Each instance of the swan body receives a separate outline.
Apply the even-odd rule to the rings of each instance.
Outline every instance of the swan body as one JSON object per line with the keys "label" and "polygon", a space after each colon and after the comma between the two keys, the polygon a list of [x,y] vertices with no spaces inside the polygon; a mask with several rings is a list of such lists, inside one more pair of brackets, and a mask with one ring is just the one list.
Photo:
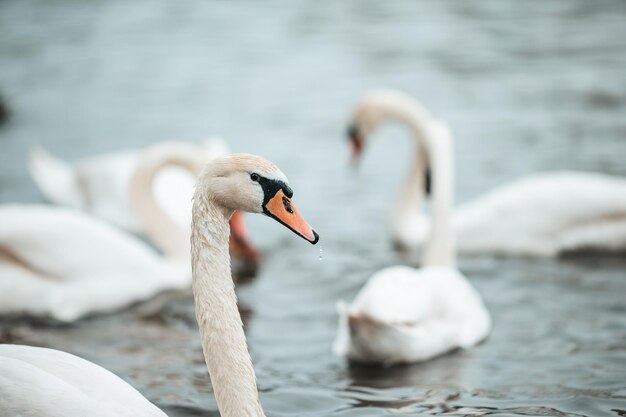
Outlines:
{"label": "swan body", "polygon": [[[495,188],[455,208],[452,214],[452,228],[457,244],[458,252],[466,254],[491,254],[509,256],[556,257],[565,253],[586,250],[619,252],[626,250],[626,179],[595,173],[566,171],[533,174]],[[410,251],[423,247],[430,227],[428,216],[416,210],[393,223],[394,242],[400,248]]]}
{"label": "swan body", "polygon": [[469,348],[480,342],[489,333],[491,321],[479,294],[455,268],[434,266],[417,270],[406,266],[394,266],[379,271],[372,276],[350,306],[340,305],[341,319],[339,333],[334,346],[334,352],[341,356],[346,356],[354,360],[387,364],[423,361],[456,348]]}
{"label": "swan body", "polygon": [[[421,172],[426,163],[432,168],[432,206],[433,210],[432,225],[427,236],[421,269],[398,266],[383,269],[372,276],[350,305],[340,305],[338,334],[333,347],[335,353],[356,361],[383,364],[407,363],[427,360],[457,348],[469,348],[486,338],[491,329],[491,318],[480,296],[455,266],[455,241],[451,230],[450,211],[453,200],[453,187],[452,138],[445,125],[434,120],[423,108],[415,106],[407,109],[412,119],[427,120],[433,122],[413,126],[419,140],[416,164]],[[411,194],[399,201],[399,213],[403,215],[418,207],[421,195]],[[404,184],[404,189],[423,189],[427,186],[422,176],[412,177]],[[373,130],[372,119],[361,114],[365,122],[361,125]],[[383,99],[405,103],[404,97],[389,96],[385,95]],[[353,135],[363,135],[363,128],[357,130],[351,129]],[[355,143],[355,151],[359,151],[360,143]]]}
{"label": "swan body", "polygon": [[[137,233],[143,232],[144,224],[135,212],[130,200],[131,180],[143,153],[141,150],[128,150],[87,158],[71,165],[53,156],[40,147],[34,147],[29,154],[29,170],[34,181],[47,200],[57,205],[66,206],[81,210],[102,218],[124,229]],[[190,198],[193,193],[194,178],[190,178],[179,171],[170,170],[159,175],[151,189],[156,195],[156,199],[167,208],[170,215],[180,223],[189,224],[189,214],[191,205],[188,199],[182,198],[181,193]],[[162,143],[168,146],[194,147],[197,154],[207,161],[215,157],[225,155],[228,151],[224,142],[220,139],[211,139],[206,141],[202,148],[190,144],[180,143]]]}
{"label": "swan body", "polygon": [[188,265],[166,261],[143,242],[81,212],[65,208],[36,205],[9,204],[0,206],[0,302],[0,314],[25,314],[37,316],[48,316],[60,321],[70,322],[89,314],[113,311],[135,302],[147,299],[164,290],[185,288],[191,283]]}
{"label": "swan body", "polygon": [[[617,251],[626,250],[626,179],[607,175],[579,172],[552,172],[534,174],[500,186],[474,199],[455,208],[452,214],[452,230],[460,253],[481,254],[481,253],[518,256],[553,257],[565,252],[585,249]],[[415,100],[399,92],[383,90],[370,93],[361,100],[354,115],[351,137],[355,156],[361,153],[367,135],[371,134],[377,125],[386,120],[397,120],[408,126],[416,142],[417,153],[392,213],[391,231],[394,244],[401,249],[411,251],[423,247],[430,230],[429,218],[419,210],[426,193],[425,180],[427,152],[420,137],[428,126],[439,128],[435,135],[446,135],[448,130],[443,122],[433,119]]]}
{"label": "swan body", "polygon": [[626,179],[599,174],[579,172],[554,172],[531,175],[496,188],[456,208],[454,212],[453,227],[458,243],[459,250],[464,253],[486,253],[551,257],[570,251],[585,249],[618,251],[626,249]]}
{"label": "swan body", "polygon": [[18,345],[0,345],[0,415],[5,416],[52,417],[74,417],[83,416],[106,417],[166,417],[164,413],[123,380],[107,370],[93,363],[68,353],[52,349]]}
{"label": "swan body", "polygon": [[[214,160],[208,164],[199,179],[194,198],[191,243],[194,300],[203,349],[221,417],[265,417],[258,394],[253,366],[247,348],[242,322],[237,307],[229,260],[229,219],[234,210],[262,213],[275,219],[311,243],[317,243],[318,235],[300,216],[291,199],[293,193],[283,173],[272,163],[262,158],[244,154],[236,154]],[[62,417],[165,416],[162,412],[129,385],[106,370],[92,363],[60,351],[24,346],[0,345],[0,414],[34,417]],[[66,238],[67,233],[57,236]]]}

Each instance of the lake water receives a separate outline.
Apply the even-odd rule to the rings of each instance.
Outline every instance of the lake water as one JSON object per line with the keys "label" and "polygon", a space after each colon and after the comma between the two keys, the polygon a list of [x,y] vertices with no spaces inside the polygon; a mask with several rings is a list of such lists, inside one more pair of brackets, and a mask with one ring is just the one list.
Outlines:
{"label": "lake water", "polygon": [[[460,257],[460,267],[483,296],[495,322],[490,338],[474,349],[453,353],[423,364],[383,369],[349,365],[329,352],[336,328],[335,302],[353,297],[374,270],[400,262],[391,248],[386,222],[392,200],[410,158],[411,142],[403,128],[387,126],[376,133],[358,171],[349,169],[344,130],[352,105],[364,91],[374,87],[398,88],[415,96],[454,129],[457,154],[457,202],[466,200],[494,186],[532,172],[560,169],[588,170],[626,176],[626,1],[559,0],[550,2],[484,1],[307,2],[303,1],[72,1],[0,1],[0,93],[12,110],[12,119],[0,129],[0,202],[42,202],[25,169],[27,146],[38,143],[69,161],[97,153],[175,139],[196,141],[213,134],[227,138],[233,150],[262,154],[277,163],[290,178],[298,208],[322,236],[323,260],[318,250],[262,216],[248,216],[253,239],[264,253],[264,266],[258,277],[238,289],[263,403],[268,416],[488,415],[493,416],[626,416],[626,259],[622,256],[589,255],[557,260],[497,259],[486,257]],[[40,321],[0,320],[0,341],[49,346],[81,355],[117,373],[172,416],[218,415],[202,356],[190,293],[168,294],[118,314],[87,319],[70,326],[53,326]]]}

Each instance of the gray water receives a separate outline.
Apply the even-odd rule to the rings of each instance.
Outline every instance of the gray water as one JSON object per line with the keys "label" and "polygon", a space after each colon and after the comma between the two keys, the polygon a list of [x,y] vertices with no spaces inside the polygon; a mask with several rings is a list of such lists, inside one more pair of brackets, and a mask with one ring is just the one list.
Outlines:
{"label": "gray water", "polygon": [[[383,369],[349,365],[329,353],[336,326],[335,302],[353,297],[373,271],[401,261],[392,250],[385,221],[400,178],[408,166],[411,142],[403,128],[388,126],[377,132],[358,172],[347,168],[348,151],[343,134],[353,102],[371,87],[395,87],[413,95],[454,128],[457,154],[457,201],[464,201],[497,185],[531,172],[559,169],[588,170],[626,176],[626,3],[622,1],[431,1],[415,2],[195,1],[183,2],[120,0],[90,1],[0,1],[0,94],[10,106],[13,118],[0,129],[0,202],[42,202],[27,174],[24,163],[28,146],[37,143],[69,160],[121,148],[138,147],[162,140],[197,140],[212,134],[227,138],[233,150],[262,154],[276,162],[290,178],[298,208],[322,236],[323,260],[319,261],[319,251],[264,217],[248,215],[252,236],[264,253],[264,267],[256,279],[237,288],[263,402],[268,416],[490,415],[613,416],[626,414],[626,261],[623,256],[586,255],[551,261],[460,257],[460,267],[482,295],[495,320],[490,339],[474,349],[452,353],[424,364]],[[190,293],[169,293],[115,315],[91,318],[66,327],[30,320],[0,320],[0,341],[53,347],[81,355],[119,374],[172,416],[218,415],[201,354]]]}

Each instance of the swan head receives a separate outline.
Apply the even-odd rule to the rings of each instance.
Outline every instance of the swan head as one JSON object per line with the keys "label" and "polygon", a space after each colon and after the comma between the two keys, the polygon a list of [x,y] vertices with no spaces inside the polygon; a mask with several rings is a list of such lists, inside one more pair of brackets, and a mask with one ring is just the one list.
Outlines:
{"label": "swan head", "polygon": [[217,158],[208,163],[200,177],[197,193],[201,192],[230,214],[236,210],[264,214],[276,220],[300,236],[313,244],[318,242],[319,236],[298,212],[292,200],[293,192],[289,185],[286,177],[278,167],[266,159],[258,156],[247,154],[232,154],[224,157]]}
{"label": "swan head", "polygon": [[364,95],[357,103],[347,130],[347,134],[351,147],[351,158],[353,162],[357,161],[361,155],[367,139],[374,131],[380,123],[390,118],[401,118],[403,113],[416,106],[415,101],[408,96],[400,92],[392,90],[374,90]]}

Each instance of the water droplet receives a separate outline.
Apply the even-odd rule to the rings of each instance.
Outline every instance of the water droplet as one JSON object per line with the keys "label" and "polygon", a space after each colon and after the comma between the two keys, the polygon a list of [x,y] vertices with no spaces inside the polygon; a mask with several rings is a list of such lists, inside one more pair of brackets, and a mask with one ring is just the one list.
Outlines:
{"label": "water droplet", "polygon": [[319,261],[322,261],[323,257],[323,250],[320,246],[319,253]]}

